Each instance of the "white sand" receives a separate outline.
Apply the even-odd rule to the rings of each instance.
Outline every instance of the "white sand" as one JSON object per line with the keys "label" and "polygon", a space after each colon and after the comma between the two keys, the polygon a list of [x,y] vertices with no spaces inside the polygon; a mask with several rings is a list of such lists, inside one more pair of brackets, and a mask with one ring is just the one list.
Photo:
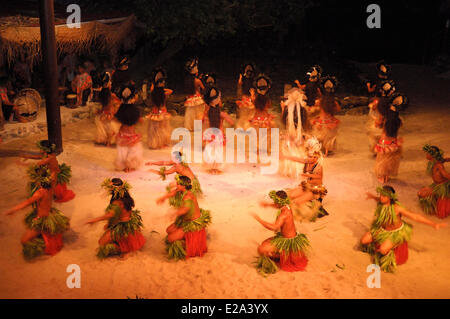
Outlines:
{"label": "white sand", "polygon": [[[195,258],[180,262],[169,262],[165,257],[163,240],[166,228],[171,221],[167,218],[168,204],[157,206],[154,200],[163,193],[168,181],[162,182],[158,176],[145,172],[145,168],[129,174],[113,172],[113,162],[116,152],[114,148],[93,146],[95,127],[91,119],[68,125],[63,130],[64,152],[58,159],[72,166],[73,178],[69,188],[76,192],[76,198],[68,203],[56,204],[71,220],[72,230],[65,235],[65,247],[54,257],[43,257],[31,262],[25,262],[21,252],[20,237],[24,231],[23,217],[29,209],[25,209],[12,216],[0,215],[0,298],[122,298],[138,296],[148,298],[450,298],[449,246],[450,228],[437,231],[431,227],[411,221],[414,226],[407,264],[398,267],[397,274],[381,274],[381,288],[368,289],[366,268],[370,263],[370,257],[356,249],[360,238],[369,227],[375,206],[374,202],[365,200],[365,191],[373,191],[378,184],[372,172],[374,160],[370,154],[364,127],[366,116],[340,116],[341,124],[337,152],[325,160],[324,182],[328,189],[324,204],[330,215],[314,223],[298,224],[297,229],[307,235],[313,248],[306,272],[289,273],[279,272],[266,278],[259,275],[253,266],[257,245],[272,234],[250,216],[250,212],[257,212],[264,220],[274,220],[276,210],[259,208],[258,201],[267,197],[268,191],[294,185],[296,181],[276,175],[263,177],[252,164],[227,165],[225,174],[217,176],[208,175],[199,164],[192,165],[200,180],[205,196],[200,202],[201,207],[212,210],[213,223],[209,228],[208,253],[202,258]],[[450,157],[449,124],[450,80],[434,80],[422,67],[394,66],[394,78],[401,78],[401,90],[410,96],[410,109],[403,116],[405,125],[400,134],[405,138],[404,153],[398,178],[391,183],[396,189],[401,202],[412,211],[421,213],[416,195],[419,188],[432,182],[425,172],[426,162],[421,148],[424,143],[430,142],[443,148]],[[143,217],[147,242],[142,251],[133,253],[125,260],[114,258],[102,261],[96,259],[95,252],[104,224],[84,225],[85,220],[102,215],[109,200],[99,186],[105,177],[125,178],[133,187],[131,193]],[[1,182],[0,212],[24,200],[27,180],[24,167],[16,166],[17,158],[0,158]],[[66,285],[68,264],[78,264],[81,268],[81,288],[68,289]],[[1,145],[2,149],[32,149],[36,139],[46,137],[37,135]],[[168,159],[170,148],[156,151],[145,149],[144,155],[147,160]],[[344,269],[337,268],[336,264],[345,265]]]}

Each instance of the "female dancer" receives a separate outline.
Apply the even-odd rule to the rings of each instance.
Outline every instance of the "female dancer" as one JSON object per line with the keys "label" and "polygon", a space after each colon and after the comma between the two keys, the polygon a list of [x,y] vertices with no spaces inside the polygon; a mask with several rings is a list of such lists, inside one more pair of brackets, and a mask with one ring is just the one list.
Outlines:
{"label": "female dancer", "polygon": [[31,259],[43,254],[53,255],[59,252],[63,246],[62,234],[69,228],[69,219],[65,216],[57,209],[52,207],[53,197],[53,189],[52,185],[54,176],[47,166],[39,165],[33,165],[27,170],[33,187],[30,187],[31,191],[31,196],[26,200],[7,211],[5,215],[10,215],[17,211],[26,207],[32,205],[33,210],[25,216],[25,222],[27,229],[26,233],[22,237],[21,242],[23,246],[23,254],[26,259]]}
{"label": "female dancer", "polygon": [[206,89],[199,77],[198,63],[198,59],[195,58],[188,61],[185,66],[188,74],[185,80],[185,88],[188,94],[184,104],[186,108],[185,114],[184,127],[193,132],[194,128],[194,120],[202,120],[202,117],[204,109],[204,102],[201,95],[201,91]]}
{"label": "female dancer", "polygon": [[[167,228],[166,249],[169,259],[173,259],[177,260],[200,256],[207,252],[206,228],[211,222],[210,212],[199,207],[196,196],[192,193],[192,184],[189,177],[181,175],[177,175],[176,179],[177,183],[176,189],[169,196],[179,193],[181,195],[180,204],[175,213],[176,218],[174,223]],[[167,197],[167,195],[157,200],[157,204],[162,204]]]}
{"label": "female dancer", "polygon": [[263,274],[272,274],[278,271],[278,267],[274,260],[279,260],[281,269],[288,272],[301,271],[305,271],[308,260],[306,256],[307,250],[311,247],[307,238],[304,234],[297,233],[292,212],[289,206],[289,199],[285,191],[282,190],[278,191],[272,191],[268,194],[274,203],[265,202],[261,202],[261,207],[272,207],[278,209],[275,223],[266,222],[257,215],[253,213],[253,217],[266,228],[272,231],[276,232],[276,236],[268,238],[259,245],[258,250],[259,257],[256,262],[256,266],[259,272]]}
{"label": "female dancer", "polygon": [[126,172],[130,172],[139,168],[143,160],[142,150],[141,135],[136,132],[135,129],[136,124],[140,121],[140,112],[134,104],[122,104],[115,116],[121,124],[121,126],[117,138],[117,156],[115,162],[115,166],[117,170],[122,170]]}
{"label": "female dancer", "polygon": [[253,85],[255,78],[255,66],[251,63],[243,64],[242,71],[239,76],[237,87],[237,99],[236,104],[238,107],[238,119],[236,122],[235,128],[241,128],[246,131],[250,126],[250,121],[253,117],[255,112],[254,100],[255,96],[255,90]]}
{"label": "female dancer", "polygon": [[130,185],[118,178],[112,179],[107,179],[102,183],[102,187],[107,190],[111,196],[110,203],[106,209],[105,215],[89,220],[86,224],[92,224],[100,221],[107,220],[108,222],[105,226],[105,231],[99,241],[100,246],[96,256],[102,259],[114,255],[121,255],[123,258],[127,253],[141,249],[146,241],[145,237],[141,233],[143,226],[139,210],[133,210],[135,204],[133,199],[129,193]]}
{"label": "female dancer", "polygon": [[[223,125],[223,120],[227,121],[232,126],[234,122],[229,115],[221,110],[222,103],[221,98],[221,92],[216,87],[212,87],[207,90],[204,99],[206,106],[203,118],[207,124],[206,127],[213,130],[206,130],[204,133],[203,140],[207,143],[205,147],[207,156],[206,160],[209,174],[221,174],[224,165],[223,161],[223,145],[225,145],[225,139]],[[219,162],[216,162],[216,156],[219,156]],[[220,152],[222,149],[222,154],[216,154],[216,151]]]}
{"label": "female dancer", "polygon": [[436,146],[431,146],[427,144],[423,147],[423,151],[426,153],[426,157],[428,161],[427,172],[431,177],[433,181],[432,185],[422,188],[418,193],[420,203],[424,212],[428,214],[436,214],[437,217],[444,218],[450,215],[450,174],[445,170],[444,163],[450,159],[443,158],[443,152]]}
{"label": "female dancer", "polygon": [[95,143],[97,144],[109,146],[115,143],[116,137],[118,133],[120,128],[120,124],[114,117],[121,103],[120,99],[116,95],[111,93],[110,84],[110,76],[106,73],[105,73],[102,80],[103,82],[103,87],[100,92],[99,97],[102,108],[95,117],[95,121],[97,132]]}
{"label": "female dancer", "polygon": [[337,84],[336,78],[328,76],[322,79],[322,88],[323,94],[320,99],[319,106],[320,104],[320,115],[311,121],[312,127],[312,135],[316,137],[321,143],[324,150],[324,156],[328,156],[328,152],[334,150],[336,143],[336,138],[338,130],[339,120],[333,115],[340,110],[339,104],[336,100],[334,95]]}
{"label": "female dancer", "polygon": [[403,141],[398,136],[398,131],[402,123],[401,119],[399,118],[399,114],[395,106],[391,105],[386,114],[384,121],[382,134],[375,148],[376,156],[376,161],[374,170],[377,178],[380,183],[387,183],[390,177],[397,176],[401,157],[402,149],[401,145]]}
{"label": "female dancer", "polygon": [[171,115],[167,112],[166,105],[166,99],[173,91],[169,89],[165,88],[166,82],[166,75],[164,69],[156,69],[154,72],[153,82],[150,89],[151,93],[152,108],[151,113],[146,117],[149,119],[148,124],[147,138],[149,149],[158,149],[170,145],[172,128],[171,129],[170,121]]}
{"label": "female dancer", "polygon": [[412,230],[410,225],[402,220],[403,217],[407,217],[415,221],[432,226],[436,229],[447,226],[445,223],[437,224],[429,220],[418,214],[413,213],[404,208],[398,201],[395,191],[391,186],[386,185],[377,189],[378,196],[367,192],[367,199],[374,199],[377,203],[377,207],[375,211],[375,219],[369,231],[361,238],[362,250],[372,255],[376,264],[385,272],[394,272],[397,266],[406,262],[408,258],[408,242],[411,237]]}

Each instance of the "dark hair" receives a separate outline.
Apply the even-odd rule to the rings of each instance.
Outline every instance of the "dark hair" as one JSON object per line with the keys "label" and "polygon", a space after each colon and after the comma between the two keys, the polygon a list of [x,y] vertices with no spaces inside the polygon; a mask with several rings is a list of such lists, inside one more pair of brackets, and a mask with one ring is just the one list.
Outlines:
{"label": "dark hair", "polygon": [[187,190],[191,190],[192,188],[192,183],[191,179],[187,176],[183,175],[180,175],[179,177],[181,181],[188,184],[189,185],[184,186]]}
{"label": "dark hair", "polygon": [[151,100],[154,106],[155,106],[159,108],[165,105],[166,97],[165,92],[163,87],[154,87],[153,91],[151,93]]}
{"label": "dark hair", "polygon": [[327,94],[323,94],[320,100],[320,105],[323,110],[327,113],[333,115],[335,114],[336,107],[335,103],[336,103],[334,94],[326,93]]}
{"label": "dark hair", "polygon": [[387,117],[390,105],[390,102],[388,98],[386,97],[381,96],[380,95],[379,100],[377,107],[378,112],[385,118]]}
{"label": "dark hair", "polygon": [[130,126],[134,125],[138,123],[140,117],[140,113],[138,108],[133,104],[121,104],[119,108],[119,109],[115,115],[119,122],[125,125]]}
{"label": "dark hair", "polygon": [[258,93],[256,97],[254,102],[255,108],[261,111],[265,110],[267,106],[269,98],[265,95],[260,94]]}
{"label": "dark hair", "polygon": [[[381,187],[386,191],[394,194],[396,193],[393,187],[389,185],[385,185]],[[390,199],[390,203],[393,204],[395,203],[395,200],[391,198]]]}
{"label": "dark hair", "polygon": [[126,210],[129,211],[135,206],[134,200],[131,196],[128,191],[125,191],[123,196],[121,197],[119,197],[117,193],[117,195],[112,195],[111,199],[110,200],[110,204],[115,201],[118,200],[122,201],[123,204]]}
{"label": "dark hair", "polygon": [[213,106],[215,107],[210,106],[208,110],[208,118],[210,125],[210,127],[219,128],[220,128],[221,114],[221,109],[220,105]]}
{"label": "dark hair", "polygon": [[123,181],[119,178],[113,178],[111,181],[114,186],[119,186],[123,185]]}
{"label": "dark hair", "polygon": [[254,87],[253,86],[254,77],[246,78],[248,77],[243,76],[242,79],[242,90],[243,94],[249,95],[250,93],[250,89]]}
{"label": "dark hair", "polygon": [[195,83],[196,76],[192,74],[188,74],[185,76],[184,83],[184,88],[186,92],[186,94],[191,95],[196,94]]}
{"label": "dark hair", "polygon": [[110,103],[111,99],[111,92],[109,88],[103,87],[99,94],[99,96],[100,103],[101,103],[103,107],[105,107]]}
{"label": "dark hair", "polygon": [[384,128],[385,132],[388,137],[396,138],[398,133],[398,131],[402,123],[401,119],[399,117],[399,113],[395,111],[388,109],[386,119],[385,117]]}
{"label": "dark hair", "polygon": [[282,199],[287,199],[288,197],[287,193],[283,190],[280,190],[276,192],[276,196]]}
{"label": "dark hair", "polygon": [[52,149],[52,142],[51,144],[49,140],[43,140],[39,141],[39,143],[42,147],[47,149],[51,151],[46,151],[44,150],[46,154],[51,154],[55,152]]}

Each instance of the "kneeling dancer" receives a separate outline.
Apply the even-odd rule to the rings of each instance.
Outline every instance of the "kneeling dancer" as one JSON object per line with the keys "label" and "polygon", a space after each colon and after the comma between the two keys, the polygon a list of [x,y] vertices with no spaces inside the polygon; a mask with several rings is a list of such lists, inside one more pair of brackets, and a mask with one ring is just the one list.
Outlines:
{"label": "kneeling dancer", "polygon": [[106,220],[109,222],[105,225],[105,231],[99,241],[100,246],[96,256],[102,259],[114,255],[121,255],[121,257],[130,252],[140,250],[146,242],[146,240],[141,231],[143,227],[142,220],[139,210],[132,210],[135,205],[133,198],[129,194],[130,185],[119,178],[107,179],[102,183],[102,187],[107,190],[111,196],[110,203],[106,209],[106,214],[100,217],[88,221],[87,224],[92,224],[99,221]]}
{"label": "kneeling dancer", "polygon": [[267,229],[277,232],[276,236],[266,239],[258,248],[258,252],[259,256],[256,262],[257,270],[263,274],[270,274],[278,271],[278,267],[274,260],[279,260],[281,270],[292,272],[297,271],[305,271],[308,260],[306,256],[306,252],[310,246],[308,239],[305,235],[297,232],[295,227],[293,214],[289,206],[289,199],[285,191],[282,190],[278,191],[272,191],[268,194],[274,203],[261,202],[261,206],[266,207],[270,206],[278,209],[277,216],[275,223],[270,223],[263,220],[255,214],[252,216]]}

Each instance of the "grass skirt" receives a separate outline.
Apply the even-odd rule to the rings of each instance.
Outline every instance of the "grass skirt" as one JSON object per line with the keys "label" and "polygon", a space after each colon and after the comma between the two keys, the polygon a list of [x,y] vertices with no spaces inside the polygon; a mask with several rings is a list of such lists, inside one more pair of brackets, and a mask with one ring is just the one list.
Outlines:
{"label": "grass skirt", "polygon": [[378,179],[385,176],[391,177],[392,176],[397,176],[399,168],[402,151],[401,147],[398,147],[394,150],[382,152],[377,152],[377,154],[374,171]]}
{"label": "grass skirt", "polygon": [[138,210],[134,210],[131,214],[130,220],[125,222],[118,222],[117,224],[109,226],[108,229],[111,233],[111,238],[114,242],[99,247],[97,254],[98,258],[105,258],[109,256],[140,250],[145,244],[146,240],[141,231],[143,227],[142,220]]}
{"label": "grass skirt", "polygon": [[110,145],[115,144],[116,140],[116,135],[118,134],[121,124],[117,121],[113,119],[107,119],[103,114],[99,114],[95,117],[96,131],[96,140],[95,138],[96,143],[103,144],[109,143]]}
{"label": "grass skirt", "polygon": [[332,152],[336,146],[336,136],[337,138],[339,120],[333,117],[333,121],[329,123],[322,123],[320,119],[316,119],[313,124],[312,129],[312,135],[316,137],[322,144],[323,149],[327,149]]}
{"label": "grass skirt", "polygon": [[440,218],[444,218],[450,215],[450,181],[448,181],[443,183],[439,184],[434,183],[429,186],[432,190],[431,195],[424,197],[419,197],[419,202],[424,212],[428,214],[436,214],[436,216]]}
{"label": "grass skirt", "polygon": [[171,136],[172,130],[170,122],[170,114],[164,114],[154,118],[150,118],[148,122],[147,144],[150,149],[159,149],[166,146],[170,144],[171,140]]}
{"label": "grass skirt", "polygon": [[56,208],[52,208],[49,216],[43,217],[37,217],[37,211],[35,208],[25,216],[25,223],[29,229],[32,229],[40,232],[40,235],[22,245],[24,257],[28,260],[43,254],[54,255],[62,249],[63,245],[63,240],[62,235],[69,227],[69,219],[58,210]]}
{"label": "grass skirt", "polygon": [[185,128],[191,131],[195,130],[194,129],[194,120],[202,120],[205,107],[205,104],[201,96],[199,94],[187,98],[184,104],[186,108],[185,113],[184,124]]}
{"label": "grass skirt", "polygon": [[[408,249],[407,242],[411,239],[412,227],[407,223],[403,222],[402,226],[397,229],[392,231],[388,231],[382,228],[375,229],[371,229],[371,232],[373,239],[372,243],[363,247],[362,250],[370,254],[376,264],[380,266],[381,270],[385,272],[395,272],[397,265],[400,265],[406,262],[408,258]],[[388,254],[384,255],[375,250],[386,240],[390,240],[394,246]]]}
{"label": "grass skirt", "polygon": [[[279,173],[285,176],[287,176],[298,180],[302,179],[303,170],[305,164],[294,161],[288,160],[284,160],[280,160],[279,167]],[[305,152],[302,146],[297,145],[293,142],[287,139],[281,139],[280,151],[285,155],[292,156],[300,158],[305,158]]]}

